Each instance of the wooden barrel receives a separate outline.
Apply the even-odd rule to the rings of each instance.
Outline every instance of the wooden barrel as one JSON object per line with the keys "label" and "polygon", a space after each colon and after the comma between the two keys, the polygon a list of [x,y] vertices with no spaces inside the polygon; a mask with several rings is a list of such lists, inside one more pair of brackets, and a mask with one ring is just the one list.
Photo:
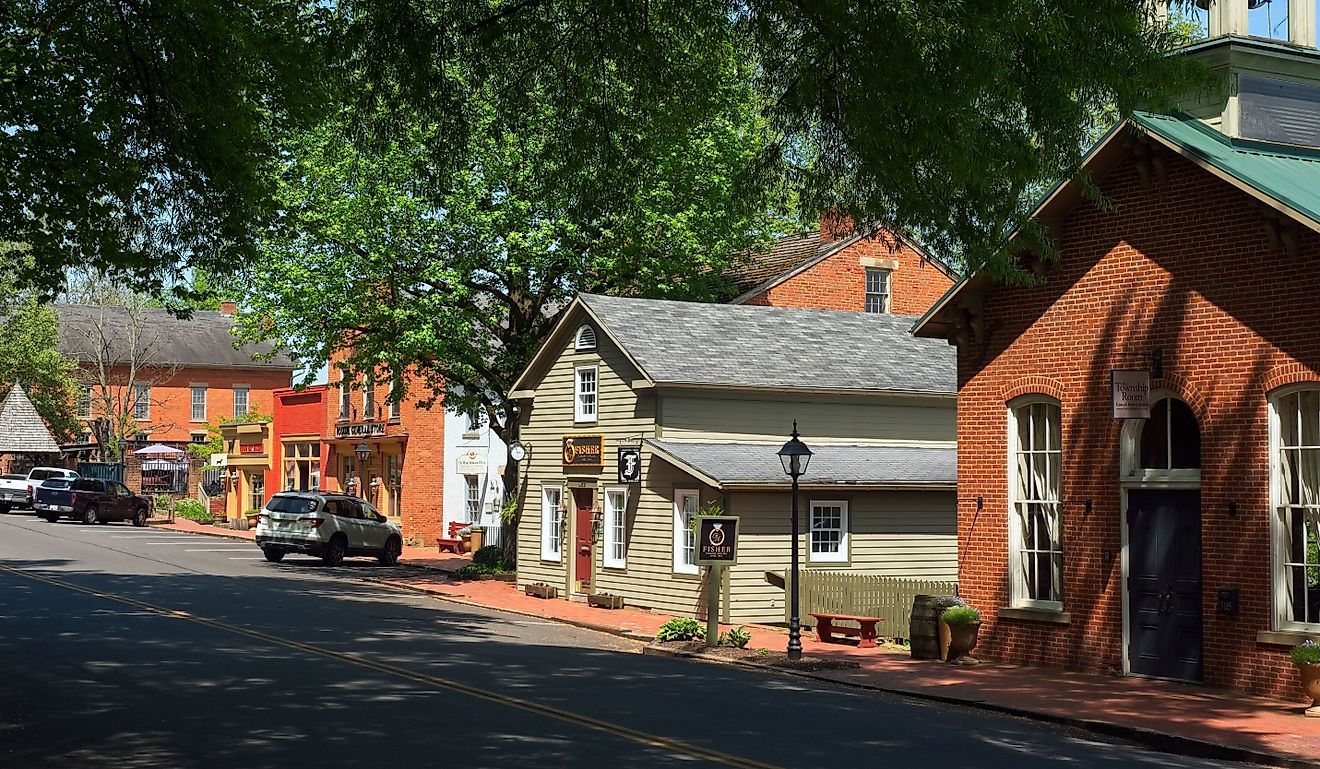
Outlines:
{"label": "wooden barrel", "polygon": [[918,595],[914,597],[909,624],[909,636],[911,656],[915,659],[940,659],[940,652],[938,621],[940,612],[935,595]]}

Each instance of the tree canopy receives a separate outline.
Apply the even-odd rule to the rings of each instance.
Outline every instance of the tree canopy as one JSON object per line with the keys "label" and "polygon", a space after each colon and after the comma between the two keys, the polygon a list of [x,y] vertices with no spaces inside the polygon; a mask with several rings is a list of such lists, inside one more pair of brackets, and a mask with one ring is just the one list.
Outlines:
{"label": "tree canopy", "polygon": [[13,275],[16,265],[30,265],[32,259],[24,247],[0,241],[0,393],[6,393],[15,382],[23,385],[38,413],[47,423],[57,440],[68,441],[78,436],[82,428],[74,414],[75,382],[73,378],[74,364],[64,359],[59,350],[59,323],[54,310],[40,303],[34,292],[17,290]]}

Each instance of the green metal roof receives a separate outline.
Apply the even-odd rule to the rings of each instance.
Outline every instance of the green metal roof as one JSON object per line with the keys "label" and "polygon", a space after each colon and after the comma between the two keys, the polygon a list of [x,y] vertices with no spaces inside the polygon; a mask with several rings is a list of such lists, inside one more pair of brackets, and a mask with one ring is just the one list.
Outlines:
{"label": "green metal roof", "polygon": [[1320,152],[1309,149],[1227,137],[1196,119],[1184,115],[1170,116],[1139,112],[1132,115],[1132,122],[1139,127],[1155,134],[1241,183],[1283,204],[1320,225]]}

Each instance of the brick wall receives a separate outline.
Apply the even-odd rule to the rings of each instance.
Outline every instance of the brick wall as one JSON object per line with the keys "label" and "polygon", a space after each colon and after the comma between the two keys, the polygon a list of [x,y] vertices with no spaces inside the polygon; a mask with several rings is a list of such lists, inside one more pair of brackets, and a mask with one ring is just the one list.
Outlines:
{"label": "brick wall", "polygon": [[[232,369],[184,368],[167,372],[143,372],[134,381],[150,385],[150,418],[138,422],[139,430],[149,433],[149,439],[154,442],[188,441],[192,432],[205,432],[208,424],[234,417],[234,386],[248,386],[249,410],[269,414],[273,408],[273,390],[290,386],[291,372],[266,369]],[[206,421],[193,421],[191,417],[191,388],[195,385],[207,387]],[[112,369],[108,377],[114,391],[122,390],[129,378],[125,370]],[[76,374],[79,382],[90,383],[96,378],[84,370]],[[101,412],[97,405],[99,396],[93,395],[93,415]]]}
{"label": "brick wall", "polygon": [[[1320,381],[1320,341],[1312,310],[1320,293],[1320,239],[1307,231],[1295,260],[1269,246],[1259,204],[1171,153],[1160,153],[1168,171],[1168,184],[1143,186],[1130,165],[1122,164],[1099,186],[1116,208],[1104,213],[1084,201],[1065,219],[1061,241],[1062,261],[1040,286],[995,289],[985,303],[987,339],[959,350],[959,516],[961,593],[986,614],[977,656],[1116,674],[1122,666],[1121,494],[1119,484],[1119,422],[1110,418],[1110,368],[1144,368],[1141,355],[1162,347],[1164,379],[1153,382],[1188,402],[1200,419],[1205,682],[1211,685],[1298,699],[1301,690],[1285,646],[1258,644],[1255,634],[1271,625],[1267,392],[1288,381]],[[1053,393],[1062,403],[1064,590],[1070,626],[995,617],[1008,602],[1007,400],[1027,392]],[[1234,617],[1216,612],[1215,587],[1228,584],[1241,585],[1241,612]],[[972,499],[984,497],[986,509],[978,514]],[[1080,500],[1093,499],[1093,509],[1086,514]]]}
{"label": "brick wall", "polygon": [[865,259],[894,263],[891,278],[891,312],[902,315],[922,315],[954,282],[935,265],[905,243],[885,233],[880,233],[845,248],[804,271],[747,300],[747,304],[860,312],[865,309]]}

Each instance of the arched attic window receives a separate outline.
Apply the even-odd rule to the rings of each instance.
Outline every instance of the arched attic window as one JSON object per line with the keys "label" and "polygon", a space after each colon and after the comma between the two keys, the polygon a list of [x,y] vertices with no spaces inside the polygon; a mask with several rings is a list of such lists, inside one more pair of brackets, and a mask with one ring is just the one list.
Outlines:
{"label": "arched attic window", "polygon": [[575,342],[575,350],[591,350],[596,348],[596,334],[593,328],[589,325],[582,325],[577,332]]}

